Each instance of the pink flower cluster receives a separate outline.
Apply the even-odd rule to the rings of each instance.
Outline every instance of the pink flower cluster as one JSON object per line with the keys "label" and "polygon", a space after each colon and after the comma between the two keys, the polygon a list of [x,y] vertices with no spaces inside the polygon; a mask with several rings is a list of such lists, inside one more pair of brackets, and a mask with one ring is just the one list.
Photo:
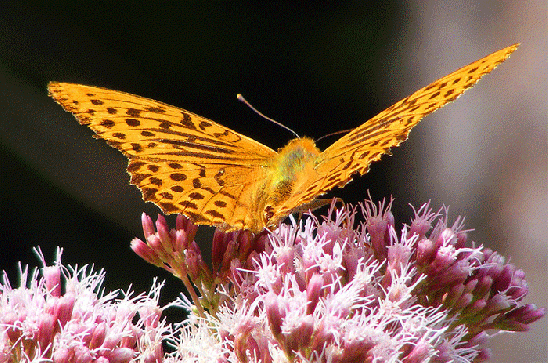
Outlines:
{"label": "pink flower cluster", "polygon": [[[244,231],[226,233],[216,230],[212,243],[212,261],[205,261],[194,239],[198,229],[190,220],[180,215],[171,230],[162,216],[155,223],[145,214],[142,218],[145,240],[133,239],[131,248],[145,260],[172,273],[185,283],[193,303],[183,296],[169,306],[188,308],[189,318],[181,323],[168,325],[161,317],[163,309],[158,306],[159,284],[154,284],[149,294],[134,296],[128,291],[104,294],[101,289],[105,273],[62,265],[60,259],[52,266],[46,266],[43,256],[38,253],[44,268],[30,273],[28,268],[20,268],[21,285],[13,289],[5,273],[0,288],[0,362],[110,363],[149,362],[257,362],[265,363],[292,362],[305,363],[382,362],[405,363],[481,362],[489,359],[492,353],[484,347],[490,332],[523,331],[545,314],[545,310],[521,303],[528,291],[524,273],[495,252],[469,242],[461,218],[449,225],[446,210],[434,213],[427,204],[417,210],[412,221],[397,233],[390,205],[368,201],[359,206],[365,222],[357,223],[358,208],[333,206],[322,222],[313,216],[257,235]],[[162,342],[170,348],[166,354]]]}
{"label": "pink flower cluster", "polygon": [[545,314],[545,310],[520,303],[528,291],[523,273],[493,251],[467,244],[467,235],[460,218],[450,227],[444,214],[433,213],[427,204],[416,212],[413,221],[398,234],[390,206],[367,201],[361,206],[366,221],[356,226],[356,211],[350,208],[332,209],[324,222],[309,218],[297,225],[282,225],[274,232],[255,235],[245,232],[229,233],[215,232],[211,266],[204,261],[194,238],[196,227],[186,218],[178,216],[176,229],[169,230],[163,218],[157,219],[156,230],[149,216],[142,216],[146,241],[132,241],[132,249],[146,260],[175,274],[190,286],[194,313],[182,326],[181,334],[175,343],[176,350],[169,358],[174,361],[259,362],[478,362],[488,360],[491,354],[483,345],[488,338],[486,331],[522,331]]}
{"label": "pink flower cluster", "polygon": [[142,295],[131,297],[129,292],[115,292],[102,296],[100,291],[104,278],[104,272],[93,272],[89,267],[75,268],[63,266],[60,261],[61,250],[59,250],[57,264],[45,267],[44,257],[39,252],[44,268],[30,273],[28,267],[20,268],[21,282],[19,287],[12,288],[5,272],[0,287],[0,363],[8,362],[105,363],[111,362],[121,363],[133,361],[148,362],[162,362],[164,355],[161,341],[170,334],[170,328],[160,319],[162,311],[158,306],[158,296],[161,285],[155,285],[148,296]]}

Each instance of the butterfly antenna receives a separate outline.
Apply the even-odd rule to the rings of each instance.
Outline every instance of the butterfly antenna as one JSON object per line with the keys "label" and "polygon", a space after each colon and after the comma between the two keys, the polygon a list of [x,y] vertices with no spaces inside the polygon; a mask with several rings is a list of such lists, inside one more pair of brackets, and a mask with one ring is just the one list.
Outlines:
{"label": "butterfly antenna", "polygon": [[325,135],[324,135],[320,137],[316,140],[315,141],[317,142],[322,139],[328,137],[335,135],[346,133],[347,133],[353,130],[352,129],[348,129],[346,130],[342,130]]}
{"label": "butterfly antenna", "polygon": [[297,138],[301,138],[300,137],[296,132],[284,125],[278,122],[273,119],[266,116],[252,106],[241,94],[237,94],[237,99],[245,104],[250,108],[256,113],[262,117],[283,128],[289,131],[294,134]]}

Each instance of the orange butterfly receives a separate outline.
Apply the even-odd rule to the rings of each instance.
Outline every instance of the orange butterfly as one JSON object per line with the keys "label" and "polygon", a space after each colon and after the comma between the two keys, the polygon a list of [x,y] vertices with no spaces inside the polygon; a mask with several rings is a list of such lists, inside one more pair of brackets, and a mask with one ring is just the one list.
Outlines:
{"label": "orange butterfly", "polygon": [[327,202],[316,198],[337,186],[341,187],[348,183],[355,173],[366,174],[371,163],[405,140],[413,127],[425,116],[455,99],[487,73],[491,71],[518,48],[516,44],[491,54],[440,79],[391,106],[341,138],[321,153],[311,138],[296,138],[277,152],[254,140],[207,119],[182,109],[149,99],[113,90],[76,84],[51,82],[48,86],[49,93],[64,109],[73,113],[81,124],[86,124],[110,145],[119,149],[130,159],[127,170],[131,175],[131,183],[140,188],[144,200],[154,202],[166,213],[182,213],[198,224],[214,225],[225,230],[248,229],[255,232],[275,226],[290,213],[320,206]]}

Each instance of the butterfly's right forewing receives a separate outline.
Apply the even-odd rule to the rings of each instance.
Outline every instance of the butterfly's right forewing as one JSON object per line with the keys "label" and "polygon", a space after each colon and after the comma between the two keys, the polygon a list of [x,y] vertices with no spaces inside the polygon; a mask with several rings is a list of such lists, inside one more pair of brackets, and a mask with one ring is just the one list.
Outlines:
{"label": "butterfly's right forewing", "polygon": [[410,96],[391,106],[338,140],[321,154],[317,162],[316,169],[319,177],[306,188],[302,192],[300,196],[291,203],[300,204],[309,202],[310,198],[323,194],[336,186],[342,187],[351,180],[354,173],[365,174],[368,170],[371,163],[378,160],[393,147],[397,146],[407,139],[410,131],[424,117],[459,97],[464,91],[472,86],[484,75],[490,72],[518,48],[518,43],[493,53],[454,72],[417,91]]}

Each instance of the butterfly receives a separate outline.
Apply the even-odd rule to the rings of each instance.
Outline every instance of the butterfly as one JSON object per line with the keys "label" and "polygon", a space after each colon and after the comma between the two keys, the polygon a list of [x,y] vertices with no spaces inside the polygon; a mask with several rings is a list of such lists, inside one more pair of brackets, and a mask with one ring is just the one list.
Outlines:
{"label": "butterfly", "polygon": [[210,120],[185,110],[150,99],[118,91],[78,84],[51,82],[48,86],[49,93],[65,110],[73,113],[81,124],[88,125],[97,135],[129,158],[127,171],[131,176],[131,182],[141,190],[144,200],[154,202],[165,214],[182,213],[198,224],[212,225],[227,231],[246,229],[255,232],[274,227],[290,213],[316,208],[328,202],[317,198],[335,187],[344,187],[356,173],[363,174],[368,172],[370,164],[407,139],[410,131],[422,118],[455,99],[514,52],[519,43],[495,52],[436,81],[391,106],[339,139],[322,152],[309,137],[296,138],[277,151]]}

